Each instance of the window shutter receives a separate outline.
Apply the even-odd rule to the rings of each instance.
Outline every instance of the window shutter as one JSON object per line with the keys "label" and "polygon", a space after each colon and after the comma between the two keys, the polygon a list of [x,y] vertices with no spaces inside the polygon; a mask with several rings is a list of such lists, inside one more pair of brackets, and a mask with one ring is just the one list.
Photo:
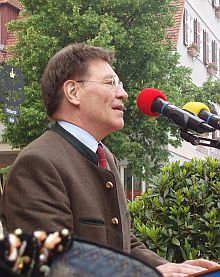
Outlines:
{"label": "window shutter", "polygon": [[206,42],[207,38],[207,34],[205,30],[203,30],[203,63],[206,64],[207,64],[207,46]]}
{"label": "window shutter", "polygon": [[213,64],[215,61],[215,45],[213,40],[212,42],[212,50],[211,48],[212,52],[211,54],[213,55],[211,55],[212,61]]}
{"label": "window shutter", "polygon": [[194,38],[193,39],[194,43],[198,44],[198,23],[197,19],[194,19],[194,31],[193,29],[194,34]]}
{"label": "window shutter", "polygon": [[188,46],[188,26],[187,21],[188,13],[186,9],[184,9],[183,22],[183,44]]}
{"label": "window shutter", "polygon": [[209,38],[208,33],[204,30],[203,31],[203,61],[206,66],[209,62],[209,51],[210,53]]}
{"label": "window shutter", "polygon": [[215,40],[213,40],[212,43],[212,63],[218,64],[217,63],[217,44]]}
{"label": "window shutter", "polygon": [[220,50],[218,51],[219,53],[218,52],[219,55],[218,64],[219,76],[220,78]]}
{"label": "window shutter", "polygon": [[197,20],[197,39],[198,49],[200,53],[201,51],[201,27],[199,22]]}
{"label": "window shutter", "polygon": [[201,52],[200,49],[201,51],[200,47],[201,49],[201,29],[199,21],[196,19],[194,19],[194,35],[193,39],[194,43],[196,43],[198,47],[198,51]]}

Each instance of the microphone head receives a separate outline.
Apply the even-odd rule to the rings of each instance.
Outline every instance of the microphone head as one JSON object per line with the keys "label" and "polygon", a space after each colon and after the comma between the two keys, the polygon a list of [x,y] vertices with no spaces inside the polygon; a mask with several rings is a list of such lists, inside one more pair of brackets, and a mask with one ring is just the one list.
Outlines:
{"label": "microphone head", "polygon": [[151,116],[158,116],[161,114],[153,112],[152,113],[151,107],[152,109],[152,105],[156,98],[161,98],[165,101],[167,101],[166,96],[159,90],[152,88],[144,88],[139,94],[137,98],[137,105],[139,110],[146,115]]}
{"label": "microphone head", "polygon": [[204,104],[200,102],[189,102],[185,104],[182,108],[183,109],[192,113],[193,113],[198,116],[201,111],[204,110],[208,112],[210,112],[210,109]]}

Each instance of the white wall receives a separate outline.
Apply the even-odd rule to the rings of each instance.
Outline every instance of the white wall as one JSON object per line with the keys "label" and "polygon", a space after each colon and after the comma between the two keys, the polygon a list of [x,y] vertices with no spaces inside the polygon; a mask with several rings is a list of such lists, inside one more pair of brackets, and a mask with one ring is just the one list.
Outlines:
{"label": "white wall", "polygon": [[[214,11],[211,4],[208,0],[189,0],[185,2],[185,7],[189,12],[192,17],[197,19],[200,23],[202,30],[206,30],[209,34],[211,40],[215,40],[220,48],[220,22],[215,15]],[[206,66],[203,63],[203,57],[201,56],[194,58],[190,56],[187,52],[187,47],[183,43],[183,19],[181,22],[180,32],[178,37],[177,50],[180,55],[180,64],[193,69],[191,77],[193,81],[197,86],[201,86],[205,80],[206,81],[209,76],[207,72]],[[213,79],[217,80],[220,76],[220,70],[217,76],[213,76]]]}
{"label": "white wall", "polygon": [[179,160],[182,162],[186,161],[190,161],[192,158],[203,159],[209,156],[214,158],[220,160],[220,150],[218,149],[200,145],[196,146],[194,146],[187,142],[183,141],[183,143],[182,147],[176,148],[170,145],[168,145],[168,151],[169,151],[171,155],[169,159],[170,162],[177,161],[175,160]]}

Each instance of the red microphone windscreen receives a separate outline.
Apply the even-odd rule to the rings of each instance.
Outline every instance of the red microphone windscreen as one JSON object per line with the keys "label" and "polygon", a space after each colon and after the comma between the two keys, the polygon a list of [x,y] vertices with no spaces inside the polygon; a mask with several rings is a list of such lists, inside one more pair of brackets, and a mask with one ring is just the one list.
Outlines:
{"label": "red microphone windscreen", "polygon": [[159,90],[152,88],[144,88],[139,94],[137,98],[137,105],[140,111],[146,115],[151,116],[158,116],[161,114],[153,112],[151,110],[152,105],[156,98],[161,98],[166,101],[167,101],[166,96]]}

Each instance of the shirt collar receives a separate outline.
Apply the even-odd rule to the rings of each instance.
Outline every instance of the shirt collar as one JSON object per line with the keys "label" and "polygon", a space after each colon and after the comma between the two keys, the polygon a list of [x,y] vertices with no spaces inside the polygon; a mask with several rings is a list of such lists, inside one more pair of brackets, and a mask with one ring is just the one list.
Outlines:
{"label": "shirt collar", "polygon": [[64,129],[74,136],[85,145],[95,153],[96,153],[98,145],[98,143],[94,137],[90,134],[81,128],[71,123],[64,121],[61,120],[57,121]]}

